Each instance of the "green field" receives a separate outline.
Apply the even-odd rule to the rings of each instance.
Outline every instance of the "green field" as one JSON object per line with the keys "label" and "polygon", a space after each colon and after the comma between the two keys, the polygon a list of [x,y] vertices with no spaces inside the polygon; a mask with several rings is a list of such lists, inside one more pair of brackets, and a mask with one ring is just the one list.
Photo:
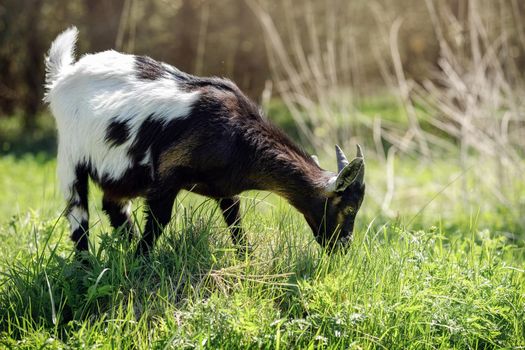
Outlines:
{"label": "green field", "polygon": [[[54,349],[73,348],[169,348],[338,348],[343,349],[392,348],[525,348],[525,253],[523,227],[517,212],[498,206],[488,194],[479,192],[481,200],[464,206],[458,198],[461,179],[476,193],[480,187],[450,161],[423,165],[407,157],[396,160],[396,182],[399,188],[390,205],[391,216],[379,215],[379,195],[385,191],[384,165],[370,158],[367,171],[368,194],[358,218],[354,241],[347,252],[328,256],[319,248],[301,215],[282,200],[266,193],[247,193],[243,202],[244,226],[255,249],[253,255],[240,258],[233,251],[227,230],[214,202],[186,193],[179,194],[174,217],[149,260],[134,258],[128,245],[110,227],[100,208],[100,193],[96,190],[90,192],[92,248],[88,266],[80,265],[74,257],[65,219],[60,217],[63,207],[55,176],[55,163],[52,157],[4,155],[0,162],[0,186],[3,190],[0,205],[0,348]],[[142,221],[141,201],[134,202],[136,220]],[[328,168],[334,160],[323,157],[320,162]]]}
{"label": "green field", "polygon": [[[225,0],[221,1],[159,0],[74,0],[70,1],[0,0],[0,350],[9,349],[418,349],[525,349],[525,0],[329,0]],[[216,108],[222,114],[233,111],[232,122],[253,111],[230,84],[216,79],[194,79],[144,57],[89,54],[107,50],[147,56],[199,76],[226,76],[260,106],[261,112],[308,152],[317,154],[323,169],[336,171],[335,142],[353,159],[357,143],[364,148],[366,191],[349,249],[328,254],[318,245],[302,215],[274,193],[250,191],[241,195],[242,224],[253,251],[248,255],[237,254],[216,202],[182,190],[177,198],[171,221],[148,258],[134,256],[137,241],[130,242],[110,226],[101,206],[102,191],[89,183],[90,250],[79,259],[74,250],[56,175],[57,131],[46,100],[59,101],[53,96],[85,97],[81,103],[52,103],[54,110],[72,114],[64,132],[89,111],[115,118],[111,124],[130,130],[105,131],[107,139],[120,140],[123,135],[158,129],[123,121],[127,118],[168,119]],[[51,43],[57,34],[74,25],[80,31],[74,55],[67,54],[71,39]],[[144,201],[136,199],[132,209],[137,228],[144,227]],[[147,117],[156,103],[161,109]],[[84,63],[66,68],[82,57]],[[106,73],[110,64],[116,74]]]}

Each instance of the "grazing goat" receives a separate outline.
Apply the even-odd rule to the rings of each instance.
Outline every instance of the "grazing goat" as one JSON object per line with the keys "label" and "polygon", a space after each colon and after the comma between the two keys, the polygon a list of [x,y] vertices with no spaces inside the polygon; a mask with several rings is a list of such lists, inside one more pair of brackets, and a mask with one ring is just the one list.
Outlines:
{"label": "grazing goat", "polygon": [[164,227],[170,220],[175,197],[182,188],[217,200],[232,234],[233,243],[240,247],[246,245],[240,225],[238,193],[251,189],[272,191],[284,197],[303,214],[319,243],[330,248],[338,241],[346,242],[351,237],[355,218],[364,196],[364,159],[359,145],[356,158],[349,163],[337,145],[338,174],[321,169],[315,160],[304,152],[262,115],[258,107],[245,96],[234,83],[226,79],[196,77],[145,56],[138,56],[109,51],[85,55],[75,63],[73,57],[78,31],[73,27],[60,34],[52,44],[46,59],[46,100],[56,120],[58,132],[58,173],[62,191],[68,204],[67,217],[71,227],[71,237],[79,251],[88,250],[88,177],[103,189],[103,208],[115,228],[124,227],[131,237],[134,225],[130,217],[130,199],[144,196],[147,206],[147,220],[137,250],[137,254],[147,254]]}

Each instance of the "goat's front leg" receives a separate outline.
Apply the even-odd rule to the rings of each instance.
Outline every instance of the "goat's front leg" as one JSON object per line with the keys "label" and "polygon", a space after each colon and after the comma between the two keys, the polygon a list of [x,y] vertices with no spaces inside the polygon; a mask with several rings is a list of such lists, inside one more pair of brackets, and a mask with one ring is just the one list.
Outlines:
{"label": "goat's front leg", "polygon": [[62,187],[62,190],[67,202],[66,215],[70,225],[71,238],[75,245],[77,251],[88,251],[88,228],[89,222],[88,199],[88,171],[86,167],[82,165],[77,165],[65,164],[59,160],[58,169]]}
{"label": "goat's front leg", "polygon": [[170,220],[175,197],[176,197],[177,192],[166,194],[160,197],[150,198],[146,199],[147,208],[147,217],[143,235],[138,245],[136,255],[148,255],[149,251],[154,245],[156,240]]}
{"label": "goat's front leg", "polygon": [[123,234],[127,234],[128,240],[131,240],[135,234],[135,230],[133,222],[131,216],[131,201],[125,200],[120,201],[112,198],[105,194],[102,201],[102,207],[108,216],[111,224],[113,228],[117,229],[122,228]]}
{"label": "goat's front leg", "polygon": [[224,219],[226,222],[230,230],[233,243],[236,245],[241,253],[244,253],[248,247],[244,231],[241,226],[240,207],[240,199],[237,195],[232,197],[218,199],[219,205],[222,211]]}

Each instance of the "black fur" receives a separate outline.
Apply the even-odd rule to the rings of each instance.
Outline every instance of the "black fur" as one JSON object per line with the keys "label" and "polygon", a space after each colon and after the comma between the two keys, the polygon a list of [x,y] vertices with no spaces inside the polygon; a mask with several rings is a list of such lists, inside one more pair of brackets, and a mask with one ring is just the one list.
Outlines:
{"label": "black fur", "polygon": [[142,255],[147,253],[153,246],[157,238],[161,233],[164,228],[169,222],[171,218],[171,214],[173,205],[177,192],[168,192],[157,198],[148,198],[146,201],[148,207],[147,214],[147,219],[144,230],[144,233],[137,249],[137,252]]}
{"label": "black fur", "polygon": [[[88,214],[88,176],[89,172],[88,167],[84,164],[78,164],[75,170],[76,176],[76,180],[73,185],[73,191],[78,195],[78,200],[73,200],[69,203],[66,214],[69,214],[74,207],[79,207]],[[84,251],[88,249],[88,221],[82,219],[78,228],[71,233],[71,237],[78,251]]]}
{"label": "black fur", "polygon": [[113,146],[117,146],[121,145],[126,142],[129,138],[129,126],[126,121],[119,121],[115,116],[110,123],[106,132],[105,141]]}
{"label": "black fur", "polygon": [[133,198],[138,196],[142,196],[146,193],[148,188],[152,186],[153,180],[151,176],[151,169],[148,165],[134,164],[136,165],[126,171],[120,180],[115,180],[111,178],[109,174],[105,174],[99,179],[94,178],[96,182],[100,184],[105,194],[112,198],[118,199],[129,198]]}
{"label": "black fur", "polygon": [[125,202],[112,199],[112,198],[105,194],[102,203],[102,207],[108,216],[110,220],[111,225],[116,228],[122,228],[128,235],[128,239],[132,238],[134,234],[134,226],[131,218],[125,211]]}
{"label": "black fur", "polygon": [[146,156],[148,151],[152,151],[157,147],[153,146],[158,143],[158,140],[161,135],[164,128],[164,124],[160,121],[152,114],[144,120],[139,129],[136,137],[128,152],[131,157],[137,162],[141,160]]}
{"label": "black fur", "polygon": [[156,80],[161,78],[166,72],[162,64],[154,60],[147,56],[135,56],[135,64],[136,74],[139,79],[146,80]]}

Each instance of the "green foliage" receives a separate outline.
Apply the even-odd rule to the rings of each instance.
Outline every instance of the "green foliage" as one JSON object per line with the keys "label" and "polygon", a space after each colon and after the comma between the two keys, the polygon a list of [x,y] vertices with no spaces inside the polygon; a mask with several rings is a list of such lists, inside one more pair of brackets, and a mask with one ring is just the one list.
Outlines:
{"label": "green foliage", "polygon": [[34,127],[30,130],[25,129],[20,117],[16,115],[6,118],[0,118],[0,155],[10,155],[20,157],[27,154],[38,154],[40,159],[48,159],[54,156],[57,142],[56,138],[55,123],[54,119],[50,113],[45,113],[34,117]]}
{"label": "green foliage", "polygon": [[[355,238],[348,251],[328,256],[318,247],[300,215],[274,196],[251,195],[243,201],[244,225],[255,248],[252,256],[238,257],[231,247],[229,235],[213,202],[183,193],[176,205],[176,215],[149,259],[134,258],[130,245],[109,227],[99,208],[100,192],[90,193],[92,225],[91,252],[82,263],[74,255],[65,220],[60,219],[61,198],[53,192],[43,203],[39,198],[55,181],[43,174],[54,170],[54,162],[40,162],[36,159],[7,157],[1,160],[2,180],[19,194],[8,198],[11,204],[19,202],[18,215],[0,215],[0,237],[4,247],[0,252],[0,348],[124,348],[178,349],[183,348],[338,348],[342,349],[383,348],[510,348],[525,345],[525,248],[516,244],[513,237],[500,234],[490,228],[481,216],[453,216],[432,227],[429,218],[421,218],[417,225],[403,226],[404,218],[395,223],[383,218],[372,219],[373,210],[367,209],[360,215]],[[36,179],[32,188],[24,179],[24,171]],[[137,203],[134,210],[138,220],[142,221],[141,204]],[[28,208],[40,208],[26,215]]]}

